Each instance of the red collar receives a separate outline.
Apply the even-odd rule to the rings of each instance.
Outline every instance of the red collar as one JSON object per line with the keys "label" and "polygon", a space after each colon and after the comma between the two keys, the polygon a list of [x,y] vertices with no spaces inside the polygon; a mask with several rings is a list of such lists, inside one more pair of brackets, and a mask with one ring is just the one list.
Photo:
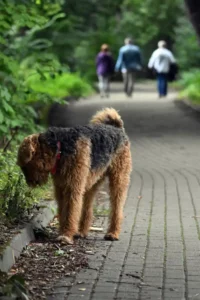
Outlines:
{"label": "red collar", "polygon": [[55,164],[52,170],[50,171],[53,176],[56,172],[57,168],[57,161],[60,160],[61,156],[61,150],[60,152],[61,146],[61,144],[59,140],[57,143],[56,158]]}

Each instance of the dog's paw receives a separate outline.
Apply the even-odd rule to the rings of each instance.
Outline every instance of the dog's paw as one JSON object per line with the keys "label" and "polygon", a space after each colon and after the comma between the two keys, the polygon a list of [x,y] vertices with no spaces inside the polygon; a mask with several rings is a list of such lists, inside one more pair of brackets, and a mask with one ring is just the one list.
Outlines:
{"label": "dog's paw", "polygon": [[86,237],[87,236],[81,233],[78,233],[74,235],[74,238],[77,239],[85,239]]}
{"label": "dog's paw", "polygon": [[79,233],[78,233],[74,235],[74,239],[80,239],[85,238]]}
{"label": "dog's paw", "polygon": [[104,237],[105,240],[110,241],[115,241],[119,240],[119,237],[115,234],[111,233],[107,233]]}
{"label": "dog's paw", "polygon": [[73,243],[73,239],[69,237],[64,235],[59,235],[61,236],[58,236],[56,240],[59,242],[66,244],[68,244],[72,245]]}

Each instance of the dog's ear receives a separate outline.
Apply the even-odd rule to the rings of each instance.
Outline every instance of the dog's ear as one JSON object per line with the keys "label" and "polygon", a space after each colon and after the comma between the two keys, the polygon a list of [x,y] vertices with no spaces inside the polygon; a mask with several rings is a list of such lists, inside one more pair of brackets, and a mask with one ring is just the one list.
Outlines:
{"label": "dog's ear", "polygon": [[34,134],[25,138],[21,145],[20,145],[18,153],[18,158],[17,163],[19,166],[23,166],[27,164],[31,160],[37,149],[38,145],[38,134]]}

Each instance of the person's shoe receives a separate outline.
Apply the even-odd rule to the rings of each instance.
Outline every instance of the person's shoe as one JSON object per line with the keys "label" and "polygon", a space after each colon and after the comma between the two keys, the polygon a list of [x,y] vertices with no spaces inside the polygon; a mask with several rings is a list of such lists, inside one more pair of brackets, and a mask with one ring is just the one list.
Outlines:
{"label": "person's shoe", "polygon": [[128,98],[132,97],[132,92],[127,92],[126,95],[127,93],[127,97],[130,97]]}
{"label": "person's shoe", "polygon": [[158,98],[163,98],[167,97],[167,94],[162,94],[158,96],[160,97]]}

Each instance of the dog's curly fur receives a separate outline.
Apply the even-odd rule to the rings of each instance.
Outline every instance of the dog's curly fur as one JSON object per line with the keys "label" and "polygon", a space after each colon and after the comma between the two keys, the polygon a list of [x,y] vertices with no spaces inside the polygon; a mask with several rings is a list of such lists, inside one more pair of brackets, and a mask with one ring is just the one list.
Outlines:
{"label": "dog's curly fur", "polygon": [[[109,227],[104,239],[113,240],[117,240],[119,236],[124,204],[127,194],[132,166],[129,140],[124,130],[123,123],[117,111],[111,108],[107,108],[96,113],[91,120],[90,124],[86,126],[80,126],[72,128],[50,128],[44,133],[38,134],[34,134],[25,138],[19,148],[18,155],[18,164],[21,168],[25,176],[28,185],[33,186],[45,184],[52,169],[56,166],[56,173],[52,175],[58,208],[60,231],[60,239],[69,243],[73,243],[73,237],[77,234],[82,237],[87,236],[92,219],[92,206],[94,197],[97,190],[107,176],[109,180],[111,210]],[[61,146],[61,155],[60,160],[57,160],[56,155],[58,141]]]}

